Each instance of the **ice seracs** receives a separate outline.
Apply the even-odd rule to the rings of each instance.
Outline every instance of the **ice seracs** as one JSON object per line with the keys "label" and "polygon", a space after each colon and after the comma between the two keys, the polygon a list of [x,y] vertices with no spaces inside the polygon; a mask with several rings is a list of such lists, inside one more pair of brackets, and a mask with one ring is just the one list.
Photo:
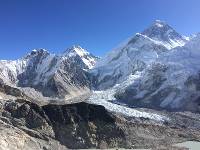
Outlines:
{"label": "ice seracs", "polygon": [[164,116],[148,112],[140,111],[133,108],[129,108],[129,107],[118,104],[113,103],[108,100],[110,99],[105,99],[105,96],[108,96],[112,94],[110,93],[111,94],[106,93],[109,91],[95,91],[91,97],[89,98],[88,102],[95,104],[101,105],[105,107],[108,110],[114,113],[120,114],[129,117],[134,117],[141,118],[139,117],[150,119],[160,123],[161,122],[163,122],[168,120],[170,119]]}

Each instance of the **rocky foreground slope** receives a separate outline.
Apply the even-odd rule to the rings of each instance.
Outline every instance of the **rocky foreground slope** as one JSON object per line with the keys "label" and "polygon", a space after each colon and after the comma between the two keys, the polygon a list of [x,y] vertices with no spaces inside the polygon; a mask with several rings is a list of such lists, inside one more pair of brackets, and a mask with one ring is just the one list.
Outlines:
{"label": "rocky foreground slope", "polygon": [[[1,98],[0,103],[0,150],[32,150],[36,149],[41,150],[53,150],[58,149],[62,150],[67,149],[92,148],[140,148],[171,149],[174,143],[192,140],[200,141],[200,115],[188,112],[165,112],[146,109],[119,107],[112,105],[113,109],[106,108],[100,105],[92,104],[90,101],[80,102],[73,101],[69,103],[69,101],[52,101],[48,102],[36,100],[30,98],[19,90],[15,88],[5,85],[0,85],[0,92],[5,94],[10,100]],[[131,110],[130,115],[127,110]],[[121,113],[127,111],[127,114]]]}
{"label": "rocky foreground slope", "polygon": [[35,103],[29,102],[25,100],[19,99],[15,101],[11,100],[7,101],[3,100],[0,101],[0,150],[25,150],[30,149],[53,150],[58,149],[62,150],[66,149],[89,148],[159,148],[160,147],[168,149],[172,143],[190,140],[200,140],[200,135],[199,131],[200,127],[200,120],[198,115],[192,114],[186,114],[182,113],[178,114],[163,114],[161,115],[171,116],[170,120],[160,123],[156,123],[152,120],[142,118],[128,117],[128,118],[109,112],[102,106],[90,104],[83,102],[74,104],[62,105],[56,105],[50,104],[41,106]]}
{"label": "rocky foreground slope", "polygon": [[[58,149],[62,150],[67,149],[90,148],[151,148],[160,149],[158,148],[170,149],[174,143],[191,140],[200,140],[200,115],[187,112],[174,113],[158,111],[146,109],[120,107],[116,107],[117,104],[110,106],[106,108],[100,105],[91,104],[91,102],[65,101],[53,101],[47,102],[29,98],[29,97],[16,88],[11,87],[7,85],[0,85],[0,91],[8,99],[1,98],[0,103],[0,150],[32,150],[36,149],[40,150],[53,150]],[[128,114],[121,113],[121,109],[126,110]],[[114,107],[113,112],[109,107]],[[127,110],[131,110],[130,115]]]}

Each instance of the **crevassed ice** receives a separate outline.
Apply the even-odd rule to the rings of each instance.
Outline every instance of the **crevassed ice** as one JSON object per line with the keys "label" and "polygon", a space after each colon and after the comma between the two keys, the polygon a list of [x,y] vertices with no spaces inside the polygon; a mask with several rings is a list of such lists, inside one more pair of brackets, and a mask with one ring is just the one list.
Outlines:
{"label": "crevassed ice", "polygon": [[[160,121],[162,122],[169,119],[167,117],[152,113],[143,112],[135,109],[133,108],[129,108],[125,106],[112,103],[107,100],[113,100],[112,93],[112,91],[106,91],[108,92],[102,91],[94,91],[92,96],[90,97],[89,102],[95,104],[101,105],[103,106],[109,111],[124,115],[130,117],[139,117],[148,118],[156,121]],[[107,98],[107,99],[104,98],[108,97]]]}
{"label": "crevassed ice", "polygon": [[143,112],[138,110],[121,105],[120,105],[110,102],[116,100],[114,96],[115,92],[119,89],[124,89],[122,88],[126,87],[134,82],[141,76],[141,72],[137,72],[135,75],[131,75],[122,83],[115,85],[114,87],[104,91],[93,91],[93,93],[89,99],[88,101],[91,103],[104,106],[107,110],[113,112],[124,115],[130,117],[139,117],[148,118],[157,121],[162,122],[169,119],[167,117],[152,113]]}

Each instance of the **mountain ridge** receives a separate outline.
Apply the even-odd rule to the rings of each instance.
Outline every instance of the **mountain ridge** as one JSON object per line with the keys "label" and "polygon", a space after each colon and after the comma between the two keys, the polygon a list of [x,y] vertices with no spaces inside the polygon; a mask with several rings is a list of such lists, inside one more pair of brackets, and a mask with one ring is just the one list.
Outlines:
{"label": "mountain ridge", "polygon": [[[87,52],[79,46],[80,47],[72,47],[71,50],[76,49],[75,55],[66,54],[60,54],[58,55],[49,53],[46,49],[35,49],[33,50],[25,56],[20,59],[12,61],[0,61],[0,70],[1,68],[0,76],[3,81],[7,84],[17,87],[24,88],[29,87],[34,89],[39,92],[41,92],[43,96],[48,97],[55,97],[65,98],[68,94],[70,97],[76,96],[76,93],[84,93],[84,91],[90,91],[90,87],[89,80],[87,76],[87,70],[95,64],[98,58],[94,56]],[[84,55],[80,55],[77,51],[81,52],[85,52]]]}
{"label": "mountain ridge", "polygon": [[[104,97],[103,100],[109,97],[109,101],[118,102],[133,107],[145,107],[157,109],[180,110],[187,110],[196,112],[199,111],[198,104],[199,106],[199,94],[197,82],[198,80],[198,71],[200,71],[199,64],[199,43],[200,43],[198,34],[189,39],[179,34],[169,25],[160,21],[155,21],[149,28],[145,29],[142,33],[138,33],[121,47],[110,52],[103,59],[98,62],[96,67],[90,72],[96,77],[96,81],[95,85],[100,94]],[[189,79],[190,84],[187,83]],[[189,71],[193,69],[195,71]],[[194,79],[197,83],[195,84]]]}

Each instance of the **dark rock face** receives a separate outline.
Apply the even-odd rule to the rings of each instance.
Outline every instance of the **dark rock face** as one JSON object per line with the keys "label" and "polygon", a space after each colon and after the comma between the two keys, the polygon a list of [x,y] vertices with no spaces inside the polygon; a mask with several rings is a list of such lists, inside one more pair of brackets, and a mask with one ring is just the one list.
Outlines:
{"label": "dark rock face", "polygon": [[5,84],[4,83],[0,78],[0,92],[5,93],[5,94],[14,96],[19,97],[23,97],[24,96],[23,92],[22,92],[18,89]]}
{"label": "dark rock face", "polygon": [[9,123],[21,129],[34,138],[38,138],[44,140],[48,140],[54,139],[58,141],[63,145],[64,145],[68,148],[87,148],[102,147],[102,144],[106,144],[106,147],[116,147],[124,145],[125,140],[125,136],[123,132],[116,124],[116,118],[112,115],[107,112],[103,106],[92,105],[85,103],[81,103],[61,106],[57,105],[53,105],[39,106],[35,104],[28,102],[19,103],[12,101],[5,103],[4,108],[2,115],[10,120]]}
{"label": "dark rock face", "polygon": [[[114,142],[113,144],[119,143],[123,141],[124,139],[124,135],[122,130],[118,129],[118,128],[115,124],[115,117],[110,115],[105,109],[105,108],[101,106],[97,106],[84,103],[80,103],[80,104],[69,105],[56,107],[53,105],[44,106],[44,108],[43,108],[45,112],[49,118],[53,126],[53,130],[55,131],[55,135],[56,139],[60,141],[63,145],[67,145],[68,148],[84,148],[99,147],[103,141],[107,143],[111,143]],[[75,141],[76,145],[75,147],[74,143]]]}
{"label": "dark rock face", "polygon": [[[79,62],[76,62],[76,60],[72,60],[69,58],[70,59],[63,60],[58,70],[54,73],[52,77],[49,78],[46,84],[40,83],[34,86],[36,87],[33,87],[40,91],[42,91],[43,95],[47,97],[58,97],[62,98],[66,96],[66,95],[70,95],[70,85],[71,87],[88,88],[89,90],[90,86],[90,83],[88,75],[86,71],[84,71],[81,67],[83,66],[78,66]],[[72,89],[71,89],[72,91],[74,90]]]}

